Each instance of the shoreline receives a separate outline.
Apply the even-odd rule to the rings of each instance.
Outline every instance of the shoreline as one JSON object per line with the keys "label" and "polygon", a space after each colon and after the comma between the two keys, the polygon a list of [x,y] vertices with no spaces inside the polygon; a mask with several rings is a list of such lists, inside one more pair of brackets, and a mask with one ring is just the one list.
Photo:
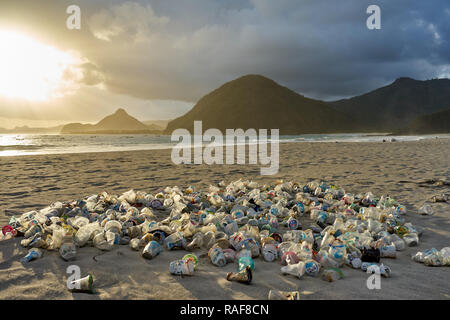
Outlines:
{"label": "shoreline", "polygon": [[[294,144],[298,143],[302,144],[307,143],[328,143],[357,144],[361,143],[364,144],[368,143],[373,144],[400,143],[409,143],[423,141],[427,141],[450,140],[450,136],[448,137],[438,137],[433,135],[428,138],[421,138],[415,140],[375,141],[370,140],[364,141],[319,140],[312,141],[308,140],[293,140],[287,139],[279,140],[279,144]],[[85,154],[106,153],[129,152],[140,152],[156,150],[169,150],[177,146],[176,144],[172,146],[167,146],[147,148],[142,148],[138,147],[130,149],[120,150],[92,151],[66,152],[62,151],[61,153],[57,151],[45,153],[35,153],[15,155],[1,155],[0,153],[0,158],[21,157],[27,157],[51,155],[66,155]],[[258,143],[247,143],[244,145],[254,145]],[[228,145],[224,144],[218,147],[224,147]],[[209,143],[205,143],[201,146],[204,147]],[[369,135],[366,137],[374,137]],[[398,136],[401,137],[408,137],[406,136]],[[237,145],[243,145],[241,144],[234,144]],[[270,145],[270,139],[268,143]],[[194,148],[195,146],[190,147]]]}

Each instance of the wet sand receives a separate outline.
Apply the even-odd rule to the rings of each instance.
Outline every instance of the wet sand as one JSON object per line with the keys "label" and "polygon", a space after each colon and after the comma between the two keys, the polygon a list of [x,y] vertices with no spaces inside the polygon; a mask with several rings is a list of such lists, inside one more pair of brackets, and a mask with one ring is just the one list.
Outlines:
{"label": "wet sand", "polygon": [[[24,266],[19,261],[28,251],[20,245],[20,238],[0,242],[0,299],[267,299],[269,289],[300,290],[302,299],[450,299],[449,267],[438,268],[428,267],[410,260],[410,255],[420,250],[450,246],[450,204],[433,202],[434,216],[421,216],[417,214],[418,208],[433,195],[450,191],[448,187],[418,183],[430,179],[450,180],[450,139],[434,139],[415,142],[361,143],[285,143],[280,145],[280,172],[273,176],[260,176],[260,165],[176,165],[171,162],[170,150],[8,157],[0,157],[0,224],[4,225],[12,215],[42,208],[57,200],[66,201],[105,191],[115,194],[120,194],[132,188],[153,193],[164,186],[195,187],[205,190],[210,183],[230,182],[239,178],[271,183],[278,179],[298,181],[302,183],[315,179],[337,184],[352,193],[371,191],[377,195],[388,194],[407,207],[406,220],[425,229],[418,246],[398,252],[398,259],[382,259],[392,270],[392,277],[381,281],[381,290],[369,290],[366,286],[367,273],[343,267],[345,279],[330,283],[318,278],[305,277],[300,280],[293,277],[280,275],[280,263],[268,263],[257,257],[253,283],[249,286],[225,280],[225,273],[236,270],[236,265],[230,264],[221,269],[210,264],[207,257],[201,257],[198,269],[192,277],[178,277],[170,275],[168,269],[169,262],[185,255],[184,251],[164,251],[156,259],[146,260],[127,246],[118,246],[108,253],[94,248],[81,248],[75,262],[64,262],[57,252],[45,251],[43,257]],[[83,273],[91,272],[94,276],[97,293],[92,295],[69,292],[66,288],[66,268],[71,264],[79,265]],[[202,255],[205,251],[197,250],[196,255]],[[304,226],[309,226],[305,217]]]}

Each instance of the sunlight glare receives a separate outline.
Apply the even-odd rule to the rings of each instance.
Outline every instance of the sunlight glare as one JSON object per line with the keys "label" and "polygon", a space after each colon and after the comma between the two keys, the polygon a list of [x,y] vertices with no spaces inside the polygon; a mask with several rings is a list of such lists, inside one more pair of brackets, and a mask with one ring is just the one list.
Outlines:
{"label": "sunlight glare", "polygon": [[67,86],[65,75],[67,71],[73,72],[70,67],[77,63],[77,58],[73,55],[59,50],[50,46],[42,44],[27,36],[11,31],[0,30],[0,95],[10,98],[14,98],[25,99],[31,101],[47,100],[52,97],[64,95],[63,91]]}

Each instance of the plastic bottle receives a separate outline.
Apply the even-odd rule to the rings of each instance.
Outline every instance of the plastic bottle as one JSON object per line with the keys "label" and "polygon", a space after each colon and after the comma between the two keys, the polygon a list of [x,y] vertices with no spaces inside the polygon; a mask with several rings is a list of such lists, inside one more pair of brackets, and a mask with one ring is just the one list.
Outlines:
{"label": "plastic bottle", "polygon": [[263,245],[262,254],[265,261],[270,262],[271,262],[277,259],[278,255],[278,254],[276,246],[270,243],[267,243]]}
{"label": "plastic bottle", "polygon": [[29,250],[27,255],[21,259],[21,262],[26,263],[30,262],[30,261],[38,259],[42,257],[42,252],[40,249],[36,248],[33,248]]}
{"label": "plastic bottle", "polygon": [[325,280],[329,282],[333,282],[343,278],[343,274],[341,269],[337,268],[330,268],[332,269],[327,269],[323,271],[322,278]]}
{"label": "plastic bottle", "polygon": [[434,213],[433,209],[432,209],[431,205],[427,204],[424,204],[423,206],[419,208],[419,214],[424,215],[433,215]]}
{"label": "plastic bottle", "polygon": [[226,279],[229,281],[235,281],[246,284],[250,284],[252,280],[252,270],[250,266],[246,266],[244,269],[236,273],[232,272],[227,273],[227,275]]}
{"label": "plastic bottle", "polygon": [[187,243],[186,244],[186,239],[184,238],[183,233],[179,232],[176,232],[172,234],[165,239],[165,245],[168,250],[172,250],[178,248],[185,248]]}
{"label": "plastic bottle", "polygon": [[219,267],[222,267],[226,265],[227,261],[223,253],[221,248],[215,247],[214,247],[209,250],[208,255],[210,259],[211,262],[215,265]]}
{"label": "plastic bottle", "polygon": [[105,231],[110,231],[116,233],[120,233],[122,228],[122,226],[119,221],[114,220],[112,220],[107,222],[104,228]]}
{"label": "plastic bottle", "polygon": [[404,240],[406,245],[410,247],[413,246],[417,246],[419,243],[419,238],[417,233],[408,233],[403,236],[403,240]]}
{"label": "plastic bottle", "polygon": [[350,254],[351,258],[348,259],[349,263],[350,264],[352,268],[357,269],[361,268],[362,261],[361,260],[359,257],[352,256]]}
{"label": "plastic bottle", "polygon": [[152,233],[145,233],[139,240],[139,247],[144,247],[151,241],[153,241],[154,237]]}
{"label": "plastic bottle", "polygon": [[255,269],[255,265],[253,259],[250,257],[240,257],[238,261],[238,270],[239,272],[243,270],[248,266],[253,270]]}
{"label": "plastic bottle", "polygon": [[309,260],[305,261],[305,272],[308,276],[312,276],[314,277],[318,275],[320,270],[320,264],[314,260],[310,259],[312,260]]}
{"label": "plastic bottle", "polygon": [[387,245],[381,246],[379,248],[381,257],[388,258],[396,258],[396,247],[394,243],[389,244],[391,245]]}
{"label": "plastic bottle", "polygon": [[43,232],[42,231],[42,227],[38,224],[34,224],[26,231],[24,237],[27,238],[33,237],[35,234]]}
{"label": "plastic bottle", "polygon": [[203,244],[203,235],[201,232],[195,234],[192,241],[186,246],[186,250],[191,251],[197,248],[200,248]]}
{"label": "plastic bottle", "polygon": [[343,242],[339,240],[335,240],[330,246],[329,251],[329,255],[336,261],[341,262],[345,259],[346,253],[346,247],[344,243],[343,245]]}
{"label": "plastic bottle", "polygon": [[136,238],[130,240],[129,244],[132,250],[138,251],[140,246],[140,239]]}
{"label": "plastic bottle", "polygon": [[76,256],[76,247],[72,240],[72,237],[65,237],[59,251],[60,252],[60,256],[66,261],[68,261],[75,260]]}
{"label": "plastic bottle", "polygon": [[71,290],[69,291],[76,292],[93,293],[93,286],[94,282],[93,277],[90,273],[86,277],[75,280],[71,282],[73,289],[69,289]]}
{"label": "plastic bottle", "polygon": [[[106,237],[106,233],[101,232],[103,233],[98,233],[93,239],[93,245],[97,248],[104,251],[108,251],[112,249],[114,244],[110,239],[109,242],[107,238]],[[114,239],[115,238],[111,239],[114,240]]]}
{"label": "plastic bottle", "polygon": [[81,247],[85,245],[90,239],[93,239],[94,233],[103,231],[102,227],[97,223],[99,222],[94,222],[83,226],[76,232],[74,240],[77,245]]}
{"label": "plastic bottle", "polygon": [[299,278],[300,279],[305,273],[305,263],[303,262],[299,262],[295,264],[291,264],[281,267],[281,273],[283,274],[287,274],[292,275]]}
{"label": "plastic bottle", "polygon": [[150,241],[145,247],[142,252],[142,256],[147,259],[151,259],[155,257],[160,254],[162,250],[161,246],[158,242],[154,241]]}
{"label": "plastic bottle", "polygon": [[372,262],[363,262],[361,266],[361,270],[370,272],[375,273],[379,272],[382,276],[386,277],[390,277],[391,273],[391,268],[383,264],[379,264]]}
{"label": "plastic bottle", "polygon": [[227,262],[227,263],[231,263],[235,261],[236,257],[236,253],[233,249],[227,248],[229,249],[222,249],[222,251],[224,255]]}
{"label": "plastic bottle", "polygon": [[194,261],[190,259],[185,259],[187,260],[180,260],[172,261],[169,265],[169,269],[171,274],[178,275],[189,275],[189,276],[193,275],[194,271]]}

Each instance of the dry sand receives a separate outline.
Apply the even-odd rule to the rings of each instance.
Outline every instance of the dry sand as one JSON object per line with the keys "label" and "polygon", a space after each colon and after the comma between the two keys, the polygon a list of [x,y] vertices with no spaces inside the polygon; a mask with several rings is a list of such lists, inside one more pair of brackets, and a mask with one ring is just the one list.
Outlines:
{"label": "dry sand", "polygon": [[[371,191],[377,195],[389,194],[407,207],[406,220],[425,229],[419,245],[400,252],[398,259],[382,259],[392,270],[392,278],[381,280],[381,290],[369,290],[366,286],[367,273],[344,267],[345,279],[330,284],[319,278],[305,277],[301,280],[280,274],[280,263],[266,263],[260,258],[256,259],[253,283],[249,286],[224,280],[226,273],[237,268],[231,263],[221,269],[214,266],[203,256],[194,276],[182,278],[170,275],[168,269],[169,262],[185,255],[184,251],[164,251],[154,260],[146,260],[127,246],[119,246],[107,253],[91,247],[80,249],[76,262],[64,262],[57,252],[45,251],[43,257],[24,266],[19,261],[28,251],[20,246],[20,238],[0,242],[0,299],[267,299],[269,289],[299,290],[303,299],[450,299],[449,267],[438,268],[428,267],[410,260],[411,253],[428,248],[450,246],[450,206],[446,203],[432,204],[435,216],[421,216],[416,213],[423,202],[438,193],[449,192],[448,187],[422,186],[416,183],[427,179],[449,179],[450,139],[418,141],[418,142],[370,143],[294,143],[280,145],[280,170],[277,175],[268,177],[260,176],[259,166],[239,165],[175,165],[171,163],[169,150],[14,157],[0,157],[0,225],[7,223],[10,215],[42,208],[57,200],[71,200],[106,190],[117,195],[132,188],[152,192],[166,186],[194,186],[205,189],[209,183],[229,182],[240,178],[271,182],[278,178],[306,182],[312,179],[322,179],[339,185],[349,192]],[[98,293],[92,295],[69,292],[66,288],[66,267],[71,264],[79,265],[83,273],[93,273]]]}

